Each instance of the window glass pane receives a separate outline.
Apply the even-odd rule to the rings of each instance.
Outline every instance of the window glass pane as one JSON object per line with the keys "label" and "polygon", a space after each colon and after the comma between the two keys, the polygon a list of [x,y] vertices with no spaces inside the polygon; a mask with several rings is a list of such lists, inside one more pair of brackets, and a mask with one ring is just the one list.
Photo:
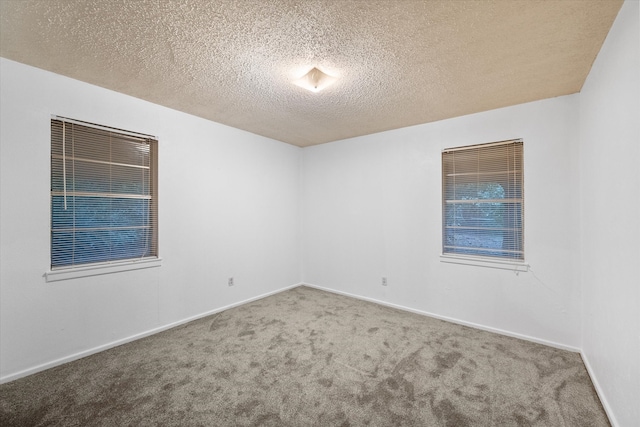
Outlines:
{"label": "window glass pane", "polygon": [[98,230],[92,229],[85,231],[77,228],[75,232],[71,231],[52,231],[52,263],[57,266],[84,263],[97,262],[146,256],[151,256],[151,236],[150,227],[129,229],[108,229]]}
{"label": "window glass pane", "polygon": [[149,176],[150,174],[148,169],[119,166],[112,166],[111,171],[111,193],[148,195],[150,190],[149,185]]}
{"label": "window glass pane", "polygon": [[53,196],[52,201],[52,229],[79,228],[131,227],[148,226],[150,211],[150,199],[127,199],[73,196],[67,198],[67,210],[64,209],[64,196]]}
{"label": "window glass pane", "polygon": [[144,226],[149,225],[150,204],[150,200],[146,199],[120,199],[116,198],[111,200],[110,211],[111,224],[115,227],[121,227]]}
{"label": "window glass pane", "polygon": [[150,251],[151,243],[149,229],[138,229],[112,230],[110,236],[112,244],[112,259],[117,259],[138,258],[151,255]]}
{"label": "window glass pane", "polygon": [[52,196],[52,230],[73,228],[74,222],[74,212],[72,208],[72,198],[67,197],[67,210],[64,209],[64,196]]}
{"label": "window glass pane", "polygon": [[453,228],[447,227],[446,232],[446,245],[457,251],[463,251],[467,249],[503,249],[504,232],[499,229],[487,229],[467,228],[461,227]]}
{"label": "window glass pane", "polygon": [[127,140],[122,140],[122,143],[118,144],[114,144],[111,153],[111,162],[118,163],[142,166],[149,166],[150,147],[148,143],[134,142]]}
{"label": "window glass pane", "polygon": [[66,142],[66,155],[79,159],[96,159],[110,161],[111,143],[108,132],[95,129],[74,124],[66,124],[67,131]]}
{"label": "window glass pane", "polygon": [[87,192],[106,193],[110,192],[111,183],[110,182],[110,165],[105,164],[91,163],[80,161],[74,161],[71,169],[67,168],[67,172],[72,180],[72,185],[67,184],[67,190],[71,190],[81,192]]}
{"label": "window glass pane", "polygon": [[73,236],[74,232],[52,232],[51,241],[52,248],[51,255],[51,262],[53,266],[68,266],[73,264],[73,244],[74,240]]}
{"label": "window glass pane", "polygon": [[52,261],[54,265],[61,266],[75,264],[101,262],[113,260],[151,256],[151,234],[149,226],[135,229],[110,229],[81,231],[83,230],[52,232]]}

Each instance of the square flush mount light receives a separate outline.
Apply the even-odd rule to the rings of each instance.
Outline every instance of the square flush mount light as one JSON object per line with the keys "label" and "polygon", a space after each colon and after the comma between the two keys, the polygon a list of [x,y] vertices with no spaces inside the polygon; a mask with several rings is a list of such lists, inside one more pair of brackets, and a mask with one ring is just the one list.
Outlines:
{"label": "square flush mount light", "polygon": [[319,92],[333,83],[337,80],[337,78],[326,74],[317,68],[313,67],[310,71],[300,78],[293,81],[293,83],[303,88],[313,92]]}

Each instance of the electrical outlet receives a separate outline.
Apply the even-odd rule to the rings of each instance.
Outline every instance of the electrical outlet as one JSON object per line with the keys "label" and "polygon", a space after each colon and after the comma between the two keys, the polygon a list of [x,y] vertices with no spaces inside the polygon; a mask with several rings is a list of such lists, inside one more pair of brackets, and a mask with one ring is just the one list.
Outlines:
{"label": "electrical outlet", "polygon": [[382,277],[382,286],[387,286],[387,279],[386,277]]}
{"label": "electrical outlet", "polygon": [[234,281],[233,277],[230,277],[228,280],[228,286],[234,286]]}

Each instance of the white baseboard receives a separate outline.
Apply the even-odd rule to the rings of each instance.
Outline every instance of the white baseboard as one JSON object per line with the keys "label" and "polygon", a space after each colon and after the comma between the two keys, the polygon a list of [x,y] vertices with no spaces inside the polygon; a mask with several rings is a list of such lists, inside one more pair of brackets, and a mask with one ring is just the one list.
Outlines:
{"label": "white baseboard", "polygon": [[474,328],[537,343],[568,351],[579,353],[581,357],[599,398],[612,427],[618,427],[619,425],[601,387],[586,355],[582,349],[575,347],[522,334],[512,332],[475,323],[436,314],[384,301],[332,289],[303,282],[302,286],[305,286],[374,303],[442,320]]}
{"label": "white baseboard", "polygon": [[612,427],[618,427],[619,425],[609,404],[600,385],[588,359],[585,353],[581,349],[580,353],[581,357],[599,398],[602,404],[606,414]]}
{"label": "white baseboard", "polygon": [[5,376],[0,378],[0,384],[8,382],[70,362],[89,356],[96,353],[152,335],[184,324],[211,315],[248,303],[300,286],[304,284],[298,283],[254,297],[196,315],[152,329],[121,339],[89,349],[45,363],[11,374]]}
{"label": "white baseboard", "polygon": [[601,402],[612,426],[618,427],[617,421],[595,375],[588,358],[581,349],[554,342],[483,325],[436,314],[380,300],[307,283],[299,283],[231,304],[174,322],[96,347],[23,370],[0,378],[0,384],[5,383],[70,362],[161,332],[207,316],[211,315],[248,303],[291,289],[301,286],[305,286],[378,304],[466,326],[503,335],[517,338],[561,349],[579,353]]}
{"label": "white baseboard", "polygon": [[458,319],[440,315],[384,301],[349,293],[307,283],[301,285],[358,299],[418,314],[474,328],[507,336],[525,340],[568,351],[579,353],[582,351],[579,348],[538,338],[526,335],[508,331]]}

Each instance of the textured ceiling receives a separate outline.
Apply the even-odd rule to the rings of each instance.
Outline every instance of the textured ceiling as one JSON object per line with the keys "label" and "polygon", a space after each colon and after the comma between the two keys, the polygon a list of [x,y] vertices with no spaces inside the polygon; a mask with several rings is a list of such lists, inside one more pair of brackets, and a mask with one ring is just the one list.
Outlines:
{"label": "textured ceiling", "polygon": [[[465,1],[265,0],[0,0],[0,52],[1,56],[288,143],[305,146],[488,110],[535,100],[579,92],[621,4],[622,0],[525,0]],[[340,79],[321,93],[311,93],[291,83],[315,66]]]}

